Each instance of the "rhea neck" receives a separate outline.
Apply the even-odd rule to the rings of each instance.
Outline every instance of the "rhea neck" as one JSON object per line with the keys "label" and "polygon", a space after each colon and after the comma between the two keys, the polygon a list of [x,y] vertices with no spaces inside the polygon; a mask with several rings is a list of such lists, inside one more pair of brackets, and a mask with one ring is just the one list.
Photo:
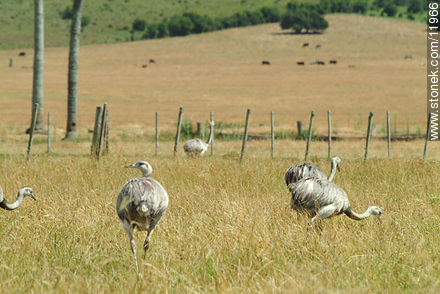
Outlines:
{"label": "rhea neck", "polygon": [[7,202],[6,199],[4,199],[3,195],[3,191],[0,191],[1,195],[0,196],[0,207],[6,210],[13,210],[19,207],[24,199],[24,192],[20,190],[18,193],[16,201],[12,203]]}
{"label": "rhea neck", "polygon": [[152,173],[153,171],[151,166],[147,166],[143,165],[139,166],[138,168],[142,173],[143,177],[149,177]]}
{"label": "rhea neck", "polygon": [[332,181],[336,173],[337,165],[337,164],[336,160],[332,159],[331,162],[331,172],[329,176],[328,177],[328,181]]}
{"label": "rhea neck", "polygon": [[208,145],[210,145],[212,141],[214,135],[213,128],[214,128],[213,124],[210,124],[210,133],[208,141],[205,143]]}

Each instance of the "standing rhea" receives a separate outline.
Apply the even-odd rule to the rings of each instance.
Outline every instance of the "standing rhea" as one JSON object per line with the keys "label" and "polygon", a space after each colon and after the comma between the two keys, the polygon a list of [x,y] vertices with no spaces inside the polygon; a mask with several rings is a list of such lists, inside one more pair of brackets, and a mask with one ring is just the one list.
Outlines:
{"label": "standing rhea", "polygon": [[204,154],[207,150],[212,141],[214,134],[213,127],[214,129],[214,122],[210,120],[210,132],[208,141],[206,143],[202,141],[203,140],[197,138],[186,141],[183,146],[185,152],[189,155],[198,155],[203,156]]}
{"label": "standing rhea", "polygon": [[320,220],[344,213],[353,220],[361,220],[373,215],[379,218],[383,212],[379,206],[370,206],[364,213],[359,214],[351,210],[350,204],[346,192],[340,187],[326,179],[307,178],[303,178],[294,185],[291,192],[292,193],[291,208],[302,213],[306,213],[312,218],[311,225]]}
{"label": "standing rhea", "polygon": [[7,202],[3,195],[3,191],[1,187],[0,188],[0,207],[6,210],[13,210],[18,208],[19,207],[26,196],[30,197],[35,200],[37,200],[33,193],[33,189],[29,187],[23,187],[19,189],[16,201],[12,203]]}
{"label": "standing rhea", "polygon": [[147,235],[143,246],[144,250],[144,259],[150,244],[150,238],[156,226],[167,209],[168,203],[168,195],[166,191],[159,182],[150,177],[153,171],[152,167],[147,161],[137,161],[136,163],[126,166],[126,168],[137,168],[141,171],[143,176],[139,178],[134,178],[128,181],[122,188],[118,195],[116,203],[116,210],[123,227],[129,238],[137,272],[139,272],[136,249],[136,245],[133,238],[133,231],[135,228],[140,231],[147,231]]}
{"label": "standing rhea", "polygon": [[329,176],[326,175],[323,170],[316,166],[310,163],[306,163],[304,162],[292,165],[290,168],[288,168],[285,174],[285,180],[286,184],[290,191],[292,191],[293,186],[300,180],[307,177],[312,177],[318,179],[327,179],[331,182],[335,175],[336,169],[340,170],[338,165],[341,163],[341,159],[338,157],[332,157],[331,160],[331,171]]}

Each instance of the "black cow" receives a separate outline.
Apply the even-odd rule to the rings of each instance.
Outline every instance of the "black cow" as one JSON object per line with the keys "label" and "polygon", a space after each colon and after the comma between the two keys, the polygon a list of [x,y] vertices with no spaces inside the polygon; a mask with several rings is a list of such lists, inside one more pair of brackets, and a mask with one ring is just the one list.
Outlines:
{"label": "black cow", "polygon": [[298,61],[297,64],[298,65],[304,66],[305,65],[304,61]]}
{"label": "black cow", "polygon": [[268,62],[270,61],[264,60],[262,61],[262,65],[269,65],[272,63]]}
{"label": "black cow", "polygon": [[24,52],[19,52],[18,56],[26,56],[26,53]]}
{"label": "black cow", "polygon": [[332,64],[337,64],[337,60],[330,60],[329,63]]}

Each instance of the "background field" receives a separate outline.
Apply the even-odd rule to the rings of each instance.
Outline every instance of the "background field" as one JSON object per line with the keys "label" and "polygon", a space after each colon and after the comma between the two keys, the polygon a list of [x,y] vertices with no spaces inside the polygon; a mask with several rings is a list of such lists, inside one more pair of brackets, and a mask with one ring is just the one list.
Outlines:
{"label": "background field", "polygon": [[[230,123],[243,123],[246,109],[252,108],[251,126],[268,125],[270,110],[275,111],[277,128],[293,129],[298,118],[307,121],[312,109],[316,110],[316,128],[318,132],[326,129],[326,111],[332,110],[335,134],[364,134],[369,110],[375,112],[374,123],[379,125],[378,130],[384,130],[385,112],[388,108],[392,113],[392,125],[402,132],[423,133],[426,125],[425,100],[426,91],[425,68],[425,33],[423,24],[392,19],[345,15],[329,15],[330,28],[322,35],[296,35],[284,34],[277,24],[234,29],[187,37],[118,44],[82,46],[80,51],[78,124],[80,128],[92,128],[96,106],[107,100],[110,108],[110,122],[112,127],[139,128],[148,133],[154,124],[154,111],[160,112],[161,128],[174,127],[179,105],[185,106],[185,118],[194,121],[208,121],[210,111],[215,111],[215,120]],[[4,124],[26,127],[29,121],[32,80],[32,50],[23,58],[16,57],[19,50],[0,51],[0,58],[4,63],[0,70],[2,106],[0,112]],[[67,80],[67,48],[48,48],[45,55],[45,110],[51,112],[58,127],[63,128],[66,120]],[[338,59],[336,66],[310,66],[310,62],[317,59],[327,62],[331,59]],[[145,68],[140,66],[152,58],[158,62]],[[263,59],[271,60],[272,66],[260,66]],[[15,67],[7,67],[9,57],[14,57]],[[302,60],[308,64],[303,67],[297,66],[296,62]],[[302,48],[303,42],[310,42],[311,48]],[[411,53],[414,59],[405,60],[404,55]],[[322,49],[314,49],[318,43]]]}

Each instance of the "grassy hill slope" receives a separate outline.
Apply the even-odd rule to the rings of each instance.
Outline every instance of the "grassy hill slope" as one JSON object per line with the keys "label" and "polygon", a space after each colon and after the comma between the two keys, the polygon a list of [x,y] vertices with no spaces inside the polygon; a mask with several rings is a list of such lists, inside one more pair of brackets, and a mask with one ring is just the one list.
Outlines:
{"label": "grassy hill slope", "polygon": [[[112,127],[132,125],[154,126],[154,111],[160,112],[162,126],[174,126],[179,105],[185,106],[185,117],[194,121],[207,121],[210,111],[214,111],[216,120],[231,123],[242,123],[247,108],[252,108],[251,124],[253,129],[259,124],[268,124],[270,110],[275,110],[277,127],[293,128],[297,119],[308,121],[310,110],[316,109],[315,128],[325,131],[327,124],[326,111],[332,109],[335,132],[349,131],[364,135],[369,110],[375,112],[374,122],[382,131],[387,109],[391,110],[393,126],[413,132],[424,131],[426,118],[425,39],[423,24],[399,20],[351,15],[329,15],[330,28],[322,35],[293,35],[283,33],[277,24],[272,24],[214,32],[200,35],[116,44],[82,46],[80,52],[79,79],[79,127],[92,127],[96,105],[107,101],[110,107]],[[2,123],[8,125],[27,125],[29,121],[32,80],[32,49],[25,58],[17,58],[18,50],[2,50],[0,56],[3,65],[0,69],[0,93],[4,107],[0,108]],[[59,126],[64,126],[66,118],[68,48],[50,48],[46,50],[45,71],[45,109],[51,112]],[[331,59],[339,60],[337,65],[311,66],[310,62],[317,59],[327,62]],[[140,67],[152,57],[158,62],[145,68]],[[14,68],[7,67],[9,57],[14,57]],[[272,61],[270,66],[261,66],[263,58]],[[306,66],[297,66],[296,61],[305,61]],[[412,54],[412,59],[404,60],[406,53]],[[310,42],[310,47],[302,48],[303,42]],[[314,47],[318,44],[322,45],[319,50]]]}
{"label": "grassy hill slope", "polygon": [[[212,0],[171,0],[166,1],[144,0],[96,0],[92,1],[84,1],[83,15],[90,17],[90,23],[84,30],[81,37],[81,44],[110,43],[130,40],[129,30],[134,19],[139,18],[144,19],[150,23],[161,21],[164,18],[187,11],[193,11],[213,17],[224,17],[245,9],[252,10],[268,5],[284,8],[289,0],[254,0],[250,1],[226,0],[220,2]],[[33,29],[34,1],[28,0],[11,1],[7,0],[0,0],[0,49],[29,47],[33,47]],[[71,1],[44,0],[45,16],[46,46],[64,46],[68,44],[70,21],[61,19],[61,13],[66,7],[71,6]]]}

